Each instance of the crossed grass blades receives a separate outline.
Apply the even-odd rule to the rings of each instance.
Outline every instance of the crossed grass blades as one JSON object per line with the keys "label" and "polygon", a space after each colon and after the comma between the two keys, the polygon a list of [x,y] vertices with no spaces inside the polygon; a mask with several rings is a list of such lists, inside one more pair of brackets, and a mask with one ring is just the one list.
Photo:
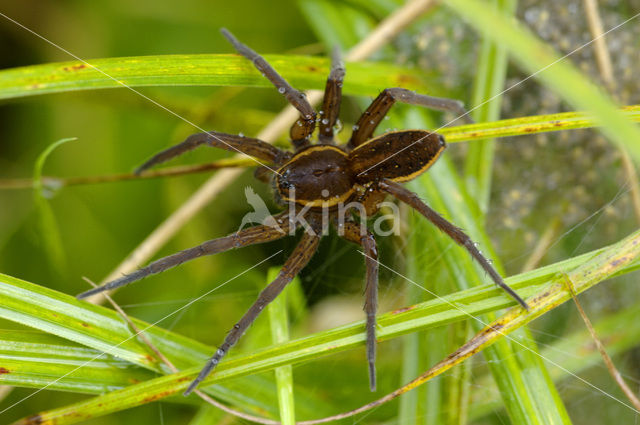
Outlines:
{"label": "crossed grass blades", "polygon": [[[317,249],[320,240],[330,222],[337,227],[340,235],[363,248],[366,266],[365,306],[370,389],[375,392],[376,321],[378,273],[377,250],[374,236],[366,227],[366,218],[376,214],[383,199],[390,195],[412,207],[468,251],[495,282],[527,310],[527,304],[509,287],[472,241],[461,229],[450,223],[400,184],[415,178],[424,172],[435,162],[446,146],[444,138],[439,134],[421,130],[396,131],[371,138],[375,130],[396,101],[456,113],[461,117],[469,117],[459,101],[422,95],[400,88],[384,89],[357,121],[349,142],[344,146],[337,146],[333,136],[341,102],[341,89],[345,71],[337,52],[333,54],[332,66],[326,85],[322,109],[318,115],[302,93],[290,86],[261,56],[239,41],[224,28],[223,34],[240,54],[253,62],[256,67],[301,114],[289,131],[294,153],[281,150],[259,139],[216,132],[194,134],[181,143],[157,154],[137,169],[137,173],[204,145],[240,152],[253,157],[259,165],[255,176],[260,180],[273,183],[276,197],[283,204],[288,203],[291,209],[271,217],[277,226],[263,224],[234,233],[160,259],[141,269],[78,295],[80,299],[107,290],[117,288],[199,257],[281,238],[301,227],[305,229],[302,237],[276,278],[259,295],[257,300],[234,326],[184,394],[189,395],[206,378],[262,311],[306,265]],[[319,121],[318,141],[313,145],[310,139]],[[338,213],[338,207],[345,204],[349,215]]]}

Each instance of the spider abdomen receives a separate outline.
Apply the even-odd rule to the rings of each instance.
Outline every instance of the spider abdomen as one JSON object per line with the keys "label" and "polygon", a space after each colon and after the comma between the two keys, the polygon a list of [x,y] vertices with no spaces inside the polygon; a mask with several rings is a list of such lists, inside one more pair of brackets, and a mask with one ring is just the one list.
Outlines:
{"label": "spider abdomen", "polygon": [[381,180],[385,178],[398,182],[403,182],[411,180],[426,171],[437,159],[446,146],[444,139],[441,135],[423,130],[410,130],[387,133],[372,139],[356,147],[349,155],[349,162],[352,168],[352,172],[357,183],[364,184]]}
{"label": "spider abdomen", "polygon": [[297,204],[304,206],[319,207],[330,207],[346,201],[352,196],[355,191],[354,185],[355,181],[348,162],[348,154],[340,148],[330,145],[314,145],[298,152],[286,163],[279,169],[276,179],[276,188],[283,201],[293,201]]}

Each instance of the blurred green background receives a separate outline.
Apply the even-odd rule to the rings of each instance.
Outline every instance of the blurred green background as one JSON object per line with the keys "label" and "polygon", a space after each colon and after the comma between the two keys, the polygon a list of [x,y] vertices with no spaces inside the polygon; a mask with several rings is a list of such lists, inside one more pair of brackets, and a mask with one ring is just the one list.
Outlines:
{"label": "blurred green background", "polygon": [[[0,11],[83,59],[167,54],[230,53],[233,49],[218,32],[224,26],[260,53],[325,55],[333,41],[345,50],[403,2],[392,0],[330,2],[317,0],[224,2],[189,0],[183,2],[117,1],[42,1],[4,2]],[[552,237],[538,264],[548,264],[612,243],[637,228],[629,182],[619,151],[594,130],[580,130],[504,139],[497,143],[486,229],[509,275],[520,272],[547,231]],[[50,204],[61,241],[60,255],[53,255],[43,237],[31,190],[0,190],[0,272],[74,295],[88,288],[81,275],[98,282],[210,176],[194,176],[64,188],[51,194]],[[0,102],[0,179],[31,177],[37,156],[52,142],[70,137],[78,138],[53,151],[44,166],[44,175],[63,176],[127,173],[157,151],[182,140],[197,130],[125,88],[30,97]],[[268,267],[281,265],[296,241],[292,239],[201,259],[121,290],[116,299],[131,315],[153,323],[212,287],[230,279],[280,249],[285,251],[159,325],[206,343],[217,344],[254,299],[264,281]],[[432,79],[435,92],[470,103],[480,38],[450,12],[438,7],[417,21],[371,59],[419,69]],[[301,276],[301,292],[308,302],[299,304],[293,321],[293,337],[361,318],[362,258],[355,248],[333,235],[324,239],[317,254]],[[206,129],[255,136],[286,103],[274,88],[200,87],[144,87],[141,92]],[[363,348],[294,367],[295,389],[301,400],[335,413],[370,401]],[[156,258],[236,230],[243,215],[251,210],[243,198],[247,184],[269,200],[269,187],[255,182],[249,170],[195,217],[157,254]],[[555,2],[520,1],[516,15],[547,42],[566,54],[590,38],[581,1]],[[559,391],[574,423],[631,423],[633,413],[578,380],[557,378]],[[0,17],[0,69],[69,60],[68,55],[6,19]],[[632,22],[608,36],[616,78],[616,87],[607,87],[622,104],[640,104],[637,76],[638,25]],[[601,284],[582,298],[592,319],[596,323],[620,311],[637,306],[640,293],[633,274]],[[531,80],[505,93],[502,117],[515,117],[570,110],[560,99]],[[189,423],[199,409],[193,405],[158,402],[93,420],[95,424],[130,423]],[[567,303],[531,326],[541,347],[551,349],[583,325],[573,306]],[[82,399],[85,395],[43,391],[3,414],[2,423]],[[379,369],[380,386],[387,391],[399,386],[403,337],[380,346]],[[407,251],[417,236],[408,217],[403,236],[380,240],[381,262],[404,271]],[[381,311],[407,306],[406,281],[381,269]],[[497,398],[497,391],[486,374],[484,359],[476,355],[470,389],[473,402]],[[640,11],[638,1],[608,1],[600,5],[606,29]],[[261,317],[237,346],[238,353],[270,344],[267,319]],[[613,359],[637,388],[639,352],[631,343]],[[469,414],[471,423],[498,424],[508,420],[498,401]],[[620,398],[620,393],[602,366],[578,372],[583,378]],[[368,98],[347,98],[342,108],[343,140]],[[585,48],[570,58],[577,67],[599,82],[593,51]],[[365,423],[399,423],[397,400],[361,420]],[[174,162],[197,163],[230,156],[204,148]],[[447,151],[462,173],[468,146],[457,144]],[[31,394],[34,390],[16,388],[0,401],[0,408]],[[244,421],[213,413],[199,423],[231,423]],[[507,87],[527,76],[511,65],[507,73]],[[441,269],[439,252],[425,252],[428,268]],[[581,351],[578,344],[564,348],[568,363]],[[453,423],[426,415],[415,419],[415,423]],[[397,107],[394,123],[411,113],[408,107]],[[12,323],[0,320],[0,328],[21,329]],[[272,373],[265,373],[265,382],[272,382]],[[438,113],[427,118],[441,123]],[[432,271],[432,277],[448,278]]]}

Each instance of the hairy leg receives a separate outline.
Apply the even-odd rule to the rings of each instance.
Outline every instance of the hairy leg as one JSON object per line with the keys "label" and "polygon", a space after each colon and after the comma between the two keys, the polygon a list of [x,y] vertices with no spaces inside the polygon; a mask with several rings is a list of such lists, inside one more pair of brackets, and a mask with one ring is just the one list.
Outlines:
{"label": "hairy leg", "polygon": [[339,114],[341,102],[341,94],[345,70],[341,59],[339,50],[336,48],[332,53],[332,65],[330,73],[326,83],[322,108],[321,113],[319,129],[319,141],[323,144],[333,144],[333,128],[337,121]]}
{"label": "hairy leg", "polygon": [[493,281],[515,300],[524,308],[528,311],[528,306],[524,300],[508,286],[486,258],[482,255],[468,235],[465,234],[462,230],[446,220],[422,201],[417,195],[395,182],[386,179],[379,183],[380,189],[392,195],[401,201],[406,203],[424,216],[457,243],[465,248],[489,275]]}
{"label": "hairy leg", "polygon": [[450,111],[457,114],[467,122],[472,123],[473,121],[460,101],[451,99],[434,97],[425,95],[417,94],[409,90],[401,88],[387,88],[380,93],[358,120],[347,146],[352,149],[370,139],[377,127],[393,105],[397,101],[409,104],[440,110]]}
{"label": "hairy leg", "polygon": [[212,357],[201,371],[196,379],[190,385],[184,394],[188,395],[207,377],[225,355],[232,346],[236,343],[265,307],[279,295],[286,286],[305,266],[316,251],[320,238],[319,236],[310,234],[305,232],[301,240],[283,266],[283,267],[276,279],[267,286],[260,294],[256,301],[230,331],[223,342]]}
{"label": "hairy leg", "polygon": [[359,245],[363,248],[366,267],[366,276],[365,299],[364,309],[366,314],[367,352],[367,358],[369,366],[369,373],[370,387],[371,391],[376,391],[376,371],[375,367],[376,349],[376,338],[375,334],[378,297],[378,257],[375,239],[372,233],[368,231],[363,232],[360,225],[352,221],[346,221],[343,228],[344,234],[344,238]]}
{"label": "hairy leg", "polygon": [[272,164],[281,165],[289,157],[288,153],[258,139],[237,135],[215,132],[197,133],[190,136],[182,142],[158,153],[151,158],[135,170],[135,174],[139,174],[148,169],[156,165],[167,161],[197,148],[202,145],[207,145],[250,156],[266,162],[268,165]]}
{"label": "hairy leg", "polygon": [[240,247],[277,240],[289,234],[290,223],[288,213],[282,213],[272,217],[279,226],[260,225],[245,229],[224,237],[211,240],[192,248],[184,250],[160,259],[143,268],[80,294],[76,297],[81,299],[104,291],[124,286],[144,278],[150,275],[159,273],[188,261],[207,255],[211,255]]}
{"label": "hairy leg", "polygon": [[316,114],[314,109],[309,103],[303,93],[295,89],[282,77],[277,72],[264,58],[250,48],[239,41],[227,30],[223,28],[221,32],[241,55],[252,61],[254,65],[266,78],[270,80],[280,93],[284,95],[291,105],[295,107],[300,113],[300,117],[291,128],[290,134],[294,147],[297,148],[307,143],[307,138],[314,132]]}

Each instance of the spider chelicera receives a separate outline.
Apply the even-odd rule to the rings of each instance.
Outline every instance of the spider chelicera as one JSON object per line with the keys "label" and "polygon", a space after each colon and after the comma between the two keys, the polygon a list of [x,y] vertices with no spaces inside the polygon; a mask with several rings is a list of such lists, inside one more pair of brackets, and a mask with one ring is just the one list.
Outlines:
{"label": "spider chelicera", "polygon": [[[378,276],[377,250],[374,236],[366,227],[366,218],[375,215],[385,197],[390,195],[412,207],[469,252],[494,281],[525,309],[527,305],[504,281],[467,235],[428,206],[415,194],[399,184],[415,178],[424,172],[435,162],[446,146],[444,138],[439,134],[422,130],[395,131],[372,138],[374,131],[396,101],[435,109],[452,111],[466,117],[467,113],[459,101],[420,95],[401,88],[389,88],[382,91],[358,120],[348,143],[342,147],[335,144],[334,131],[341,102],[341,89],[345,71],[337,54],[333,55],[331,70],[326,85],[320,119],[303,94],[292,87],[258,54],[237,40],[228,30],[222,29],[223,34],[240,54],[253,62],[256,67],[300,113],[300,118],[291,126],[290,137],[295,152],[284,151],[258,139],[216,132],[194,134],[181,143],[159,153],[138,168],[138,173],[203,145],[241,152],[254,158],[260,165],[256,170],[256,178],[273,184],[276,197],[282,204],[289,203],[289,210],[273,216],[263,224],[251,227],[160,259],[141,269],[78,295],[80,298],[125,285],[199,257],[250,245],[272,241],[294,232],[297,227],[304,227],[303,235],[276,278],[259,295],[257,300],[233,327],[215,353],[186,391],[187,396],[211,372],[262,311],[306,265],[315,252],[329,221],[338,228],[340,235],[361,247],[365,255],[366,271],[365,303],[367,356],[369,367],[370,388],[373,392],[376,386],[375,363],[375,335]],[[318,143],[312,144],[310,138],[319,122]]]}

